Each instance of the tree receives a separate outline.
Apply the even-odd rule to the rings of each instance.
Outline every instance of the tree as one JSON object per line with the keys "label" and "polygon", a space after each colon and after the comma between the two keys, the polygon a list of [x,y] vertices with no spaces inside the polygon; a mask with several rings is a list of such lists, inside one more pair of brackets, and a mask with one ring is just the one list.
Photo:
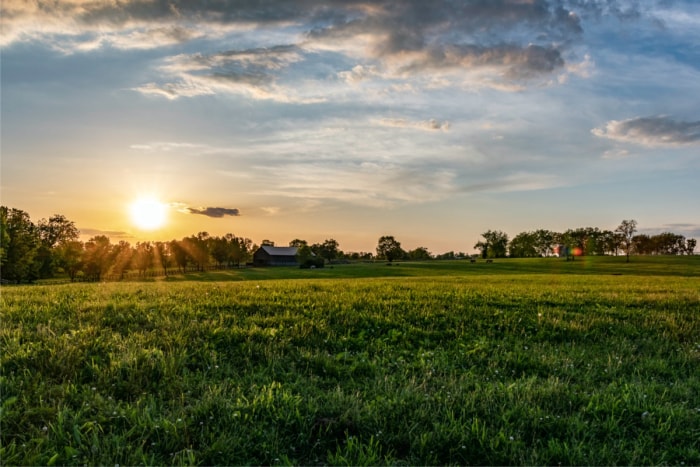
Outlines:
{"label": "tree", "polygon": [[537,247],[537,234],[533,232],[521,232],[512,239],[509,244],[509,257],[536,257],[541,256],[541,254]]}
{"label": "tree", "polygon": [[154,250],[155,262],[159,264],[161,267],[165,276],[168,276],[168,267],[170,264],[171,257],[171,253],[169,248],[169,244],[165,242],[158,241],[154,243]]}
{"label": "tree", "polygon": [[401,244],[392,236],[381,236],[378,241],[378,245],[376,249],[378,257],[384,258],[391,263],[395,259],[403,257],[404,252],[401,247]]}
{"label": "tree", "polygon": [[129,243],[129,242],[122,240],[117,244],[112,246],[111,257],[111,261],[112,265],[111,270],[112,274],[118,274],[121,280],[123,279],[126,273],[130,270],[135,259],[136,253]]}
{"label": "tree", "polygon": [[72,283],[77,276],[77,274],[83,266],[83,256],[84,250],[82,242],[75,240],[60,243],[55,249],[58,260],[59,267],[63,269],[68,275]]}
{"label": "tree", "polygon": [[433,258],[431,254],[426,247],[419,247],[413,250],[407,252],[409,259],[422,261],[423,260],[429,260]]}
{"label": "tree", "polygon": [[171,240],[169,243],[169,248],[173,256],[175,262],[180,272],[185,273],[187,265],[189,259],[189,255],[185,246],[185,239],[181,240],[183,241]]}
{"label": "tree", "polygon": [[145,277],[147,271],[153,266],[154,254],[153,245],[149,242],[138,242],[135,247],[132,263],[137,270],[140,276]]}
{"label": "tree", "polygon": [[91,238],[85,244],[85,271],[89,278],[93,280],[99,281],[102,277],[109,269],[111,265],[113,256],[113,249],[111,244],[109,238],[103,235],[99,235]]}
{"label": "tree", "polygon": [[37,224],[37,231],[40,241],[36,256],[37,267],[40,277],[52,277],[60,265],[56,247],[63,243],[79,239],[79,232],[74,223],[62,215],[57,214],[47,219],[41,219]]}
{"label": "tree", "polygon": [[0,236],[2,240],[2,266],[1,273],[3,279],[19,282],[26,280],[33,281],[38,277],[37,265],[35,260],[40,243],[40,240],[36,226],[32,223],[28,214],[22,210],[0,206],[0,228],[2,232]]}
{"label": "tree", "polygon": [[623,220],[620,225],[616,228],[615,232],[621,235],[621,244],[622,248],[625,252],[627,257],[626,262],[629,262],[630,253],[632,249],[633,243],[632,239],[636,231],[637,221],[632,219],[633,220]]}
{"label": "tree", "polygon": [[308,246],[308,242],[306,240],[298,239],[298,238],[289,242],[289,246],[291,247],[295,247],[300,248],[304,246]]}
{"label": "tree", "polygon": [[321,257],[327,260],[329,263],[338,257],[339,253],[339,243],[334,239],[326,239],[320,246],[319,252]]}
{"label": "tree", "polygon": [[231,244],[226,237],[213,237],[209,239],[209,249],[212,257],[216,263],[218,268],[222,268],[231,256]]}
{"label": "tree", "polygon": [[551,231],[544,229],[539,229],[534,232],[534,246],[540,256],[547,257],[553,255],[554,247],[555,233]]}
{"label": "tree", "polygon": [[686,244],[685,253],[688,255],[693,255],[696,247],[697,243],[696,239],[692,238],[690,238],[686,240]]}
{"label": "tree", "polygon": [[489,230],[481,235],[485,241],[479,241],[473,247],[481,250],[481,254],[483,258],[499,258],[506,257],[508,242],[508,235],[501,231],[493,231]]}

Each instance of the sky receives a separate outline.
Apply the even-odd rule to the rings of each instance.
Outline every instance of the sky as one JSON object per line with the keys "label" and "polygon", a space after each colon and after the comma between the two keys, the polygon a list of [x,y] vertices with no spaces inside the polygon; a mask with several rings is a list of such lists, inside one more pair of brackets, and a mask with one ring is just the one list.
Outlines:
{"label": "sky", "polygon": [[[284,246],[297,237],[313,243],[334,237],[344,251],[374,251],[381,235],[393,235],[406,250],[423,246],[432,252],[470,251],[486,230],[502,230],[510,235],[541,228],[557,231],[587,226],[613,230],[624,219],[636,219],[640,233],[670,232],[700,238],[700,3],[695,0],[407,0],[403,1],[219,0],[196,2],[181,0],[3,0],[1,6],[1,204],[24,210],[36,221],[59,213],[74,221],[84,238],[106,234],[113,242],[177,239],[204,231],[217,236],[227,233]],[[135,225],[129,214],[130,204],[147,196],[166,206],[164,225],[148,230]]]}

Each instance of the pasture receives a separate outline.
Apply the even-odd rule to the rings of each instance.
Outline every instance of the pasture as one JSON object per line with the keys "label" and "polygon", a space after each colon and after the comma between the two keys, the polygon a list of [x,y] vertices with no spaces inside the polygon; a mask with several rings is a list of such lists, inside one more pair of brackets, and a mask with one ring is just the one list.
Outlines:
{"label": "pasture", "polygon": [[224,271],[139,282],[2,287],[1,297],[0,458],[3,465],[263,464],[267,465],[452,464],[612,465],[619,464],[700,464],[700,258],[639,258],[628,264],[622,258],[508,260],[473,264],[464,261],[336,266],[320,270],[262,269]]}

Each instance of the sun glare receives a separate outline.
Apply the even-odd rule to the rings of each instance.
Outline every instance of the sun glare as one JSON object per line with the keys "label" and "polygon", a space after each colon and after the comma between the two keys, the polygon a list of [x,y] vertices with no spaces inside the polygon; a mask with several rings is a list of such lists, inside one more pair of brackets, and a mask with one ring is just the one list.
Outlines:
{"label": "sun glare", "polygon": [[144,197],[133,202],[130,206],[130,213],[132,222],[139,228],[143,230],[153,230],[163,226],[166,220],[166,205],[154,198]]}

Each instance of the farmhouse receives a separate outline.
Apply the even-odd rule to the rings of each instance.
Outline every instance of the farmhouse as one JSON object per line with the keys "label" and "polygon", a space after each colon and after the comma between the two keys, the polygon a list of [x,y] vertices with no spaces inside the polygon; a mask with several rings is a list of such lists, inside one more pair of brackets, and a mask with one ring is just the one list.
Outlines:
{"label": "farmhouse", "polygon": [[254,252],[253,260],[254,266],[298,266],[299,264],[296,259],[297,247],[277,247],[264,245]]}

